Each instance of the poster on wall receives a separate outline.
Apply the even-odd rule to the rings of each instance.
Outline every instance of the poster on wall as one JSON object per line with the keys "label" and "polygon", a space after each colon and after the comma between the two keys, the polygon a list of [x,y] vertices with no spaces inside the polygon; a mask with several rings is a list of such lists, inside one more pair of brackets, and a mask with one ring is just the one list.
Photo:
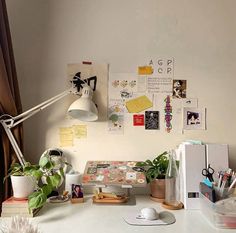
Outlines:
{"label": "poster on wall", "polygon": [[145,65],[141,66],[138,67],[138,74],[141,75],[152,75],[159,78],[159,77],[163,78],[164,77],[168,78],[166,77],[172,78],[174,74],[174,58],[170,57],[153,57],[149,59],[149,60]]}
{"label": "poster on wall", "polygon": [[82,80],[88,79],[89,78],[95,76],[97,77],[96,89],[93,94],[93,100],[96,105],[97,103],[98,109],[98,119],[99,121],[103,121],[107,119],[107,106],[108,92],[107,88],[108,82],[108,64],[98,63],[90,63],[90,62],[85,64],[81,63],[68,64],[67,67],[67,75],[69,80],[72,80],[75,75],[79,72],[81,73],[80,76]]}
{"label": "poster on wall", "polygon": [[206,128],[206,109],[204,108],[184,108],[183,111],[183,129],[186,130],[205,130]]}

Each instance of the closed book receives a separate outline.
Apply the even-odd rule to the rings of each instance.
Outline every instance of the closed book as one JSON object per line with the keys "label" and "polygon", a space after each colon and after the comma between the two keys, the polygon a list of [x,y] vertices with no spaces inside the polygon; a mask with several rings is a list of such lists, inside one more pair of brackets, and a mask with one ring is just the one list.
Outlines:
{"label": "closed book", "polygon": [[2,213],[31,213],[31,210],[27,207],[28,208],[23,207],[25,208],[19,207],[3,207],[2,209]]}
{"label": "closed book", "polygon": [[25,213],[27,212],[23,213],[25,212],[16,212],[18,211],[14,212],[3,212],[2,210],[1,217],[11,217],[15,216],[28,217],[33,217],[37,215],[41,208],[37,208],[39,209],[35,209],[31,212]]}
{"label": "closed book", "polygon": [[2,203],[2,208],[6,207],[11,208],[28,208],[28,200],[26,199],[19,200],[14,198],[15,197],[11,197],[9,198]]}

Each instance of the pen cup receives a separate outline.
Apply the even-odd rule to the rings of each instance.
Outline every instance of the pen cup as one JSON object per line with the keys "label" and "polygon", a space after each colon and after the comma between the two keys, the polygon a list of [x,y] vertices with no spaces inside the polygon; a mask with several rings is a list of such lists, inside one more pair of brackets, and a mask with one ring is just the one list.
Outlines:
{"label": "pen cup", "polygon": [[[217,197],[217,192],[215,189],[217,198],[220,198],[215,203],[213,202],[208,198],[201,193],[200,194],[200,207],[201,211],[206,219],[214,226],[218,228],[236,229],[236,211],[231,212],[219,209],[218,201],[221,200],[221,191]],[[224,189],[223,192],[223,196],[227,198],[230,197],[236,197],[236,189],[234,189],[230,190],[230,193],[228,193],[228,189]],[[224,197],[223,200],[225,199]]]}

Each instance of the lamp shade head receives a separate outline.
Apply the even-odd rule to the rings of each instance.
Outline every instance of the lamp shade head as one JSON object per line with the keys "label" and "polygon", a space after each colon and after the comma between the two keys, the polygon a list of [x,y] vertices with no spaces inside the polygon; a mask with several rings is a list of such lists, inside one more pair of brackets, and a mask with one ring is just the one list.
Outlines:
{"label": "lamp shade head", "polygon": [[72,117],[78,119],[82,121],[96,121],[98,118],[98,111],[96,106],[92,100],[92,93],[93,95],[92,89],[88,86],[87,86],[83,88],[82,93],[82,97],[73,102],[70,106],[68,110],[68,114]]}

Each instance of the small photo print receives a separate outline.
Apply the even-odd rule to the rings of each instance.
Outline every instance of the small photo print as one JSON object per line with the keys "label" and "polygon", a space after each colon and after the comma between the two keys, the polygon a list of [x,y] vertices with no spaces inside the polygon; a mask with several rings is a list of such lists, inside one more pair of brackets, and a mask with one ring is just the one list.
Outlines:
{"label": "small photo print", "polygon": [[72,184],[72,198],[83,198],[83,193],[82,186],[77,184]]}
{"label": "small photo print", "polygon": [[177,98],[181,99],[182,98],[186,98],[186,94],[187,82],[186,80],[173,80],[173,98]]}
{"label": "small photo print", "polygon": [[183,120],[184,120],[183,125],[183,129],[190,130],[205,129],[205,123],[206,119],[205,112],[206,112],[205,108],[201,109],[197,108],[184,108],[183,115],[184,113]]}
{"label": "small photo print", "polygon": [[194,125],[201,124],[201,118],[200,120],[201,116],[201,113],[197,112],[195,112],[187,111],[187,125]]}
{"label": "small photo print", "polygon": [[145,129],[148,130],[158,130],[159,128],[159,111],[145,111]]}

